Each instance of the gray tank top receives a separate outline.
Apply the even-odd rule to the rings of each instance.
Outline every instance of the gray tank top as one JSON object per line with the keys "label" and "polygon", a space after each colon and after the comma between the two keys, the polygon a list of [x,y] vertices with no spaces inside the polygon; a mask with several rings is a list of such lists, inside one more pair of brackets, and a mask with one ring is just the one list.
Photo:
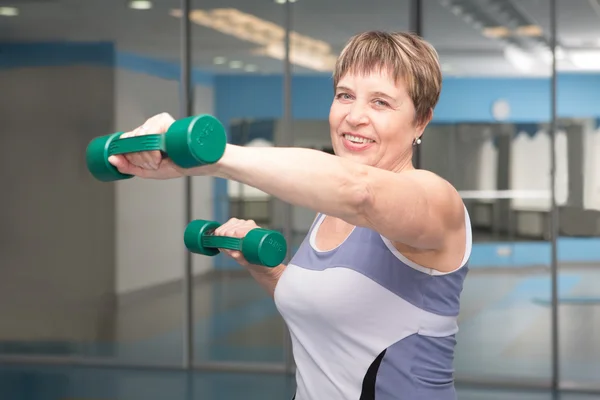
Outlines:
{"label": "gray tank top", "polygon": [[472,245],[470,220],[465,208],[465,220],[467,228],[467,245],[462,264],[450,273],[440,273],[413,263],[396,250],[390,241],[370,229],[355,227],[348,237],[336,248],[326,251],[319,250],[315,244],[315,236],[325,216],[318,215],[309,232],[280,278],[275,291],[275,303],[290,331],[296,367],[296,400],[366,400],[371,399],[456,400],[453,375],[453,361],[461,292],[468,269],[467,263]]}

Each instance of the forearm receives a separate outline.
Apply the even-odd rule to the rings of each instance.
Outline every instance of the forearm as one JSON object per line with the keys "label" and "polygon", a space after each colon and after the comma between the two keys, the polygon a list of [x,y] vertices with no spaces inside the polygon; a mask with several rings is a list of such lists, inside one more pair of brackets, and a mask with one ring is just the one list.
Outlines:
{"label": "forearm", "polygon": [[256,266],[252,265],[246,267],[252,276],[263,289],[272,297],[274,297],[275,288],[282,274],[286,267],[283,263],[278,266],[273,268],[268,268],[260,266]]}
{"label": "forearm", "polygon": [[[316,150],[300,148],[262,147],[245,147],[228,145],[224,155],[216,165],[209,167],[211,175],[243,183],[258,189],[293,205],[306,208],[349,221],[355,217],[365,195],[364,177],[366,170],[361,164]],[[206,175],[205,167],[189,170],[190,175]]]}

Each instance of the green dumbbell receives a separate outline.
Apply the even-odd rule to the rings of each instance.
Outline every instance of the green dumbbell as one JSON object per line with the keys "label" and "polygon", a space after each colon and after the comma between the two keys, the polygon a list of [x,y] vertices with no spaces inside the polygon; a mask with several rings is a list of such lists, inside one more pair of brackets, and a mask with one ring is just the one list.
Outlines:
{"label": "green dumbbell", "polygon": [[253,264],[274,267],[280,264],[285,258],[287,251],[287,244],[282,234],[276,231],[259,228],[254,229],[248,232],[244,238],[236,238],[224,236],[215,236],[211,234],[222,224],[214,221],[194,220],[187,225],[184,234],[184,242],[188,250],[194,253],[212,256],[219,254],[220,249],[228,249],[241,251],[246,260]]}
{"label": "green dumbbell", "polygon": [[176,120],[164,134],[153,134],[124,138],[119,138],[124,132],[119,132],[95,138],[89,144],[86,150],[86,158],[88,170],[96,179],[106,182],[132,178],[132,175],[122,174],[113,165],[109,163],[108,158],[113,155],[147,151],[161,151],[164,157],[168,157],[177,165],[183,168],[190,168],[217,162],[224,153],[227,141],[225,129],[218,119],[209,115],[199,115]]}

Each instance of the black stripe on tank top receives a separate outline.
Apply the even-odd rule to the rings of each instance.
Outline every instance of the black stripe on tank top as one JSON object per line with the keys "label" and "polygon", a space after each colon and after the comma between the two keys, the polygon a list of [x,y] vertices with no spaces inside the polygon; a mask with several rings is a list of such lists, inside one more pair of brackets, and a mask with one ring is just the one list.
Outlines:
{"label": "black stripe on tank top", "polygon": [[360,400],[375,400],[375,391],[376,379],[379,368],[382,360],[385,355],[386,351],[385,349],[373,362],[368,369],[363,380],[362,389],[361,393]]}
{"label": "black stripe on tank top", "polygon": [[[375,391],[376,379],[379,368],[382,360],[385,355],[386,351],[385,349],[373,362],[368,369],[363,380],[361,395],[359,400],[375,400]],[[295,394],[291,400],[295,400],[296,397]]]}

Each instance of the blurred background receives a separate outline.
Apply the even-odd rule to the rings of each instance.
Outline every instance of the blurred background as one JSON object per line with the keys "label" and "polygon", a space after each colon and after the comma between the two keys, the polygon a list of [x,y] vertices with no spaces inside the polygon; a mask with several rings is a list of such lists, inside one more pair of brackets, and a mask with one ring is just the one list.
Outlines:
{"label": "blurred background", "polygon": [[432,43],[440,54],[444,77],[442,95],[414,162],[441,175],[458,188],[471,214],[474,241],[469,274],[464,286],[455,367],[460,399],[546,399],[560,391],[564,399],[600,398],[600,196],[600,52],[600,2],[596,0],[218,0],[0,0],[0,137],[3,186],[0,203],[0,399],[290,399],[294,392],[294,368],[286,328],[271,299],[239,266],[225,258],[188,254],[181,239],[186,225],[192,218],[225,221],[230,217],[254,219],[259,225],[284,232],[293,250],[302,241],[314,217],[311,211],[286,205],[253,188],[220,179],[201,177],[161,182],[134,180],[103,184],[90,177],[85,164],[85,148],[93,137],[135,128],[156,113],[169,112],[176,118],[199,114],[214,114],[226,126],[229,142],[249,146],[302,146],[331,152],[327,117],[333,96],[331,74],[335,59],[351,35],[366,30],[413,30]]}

